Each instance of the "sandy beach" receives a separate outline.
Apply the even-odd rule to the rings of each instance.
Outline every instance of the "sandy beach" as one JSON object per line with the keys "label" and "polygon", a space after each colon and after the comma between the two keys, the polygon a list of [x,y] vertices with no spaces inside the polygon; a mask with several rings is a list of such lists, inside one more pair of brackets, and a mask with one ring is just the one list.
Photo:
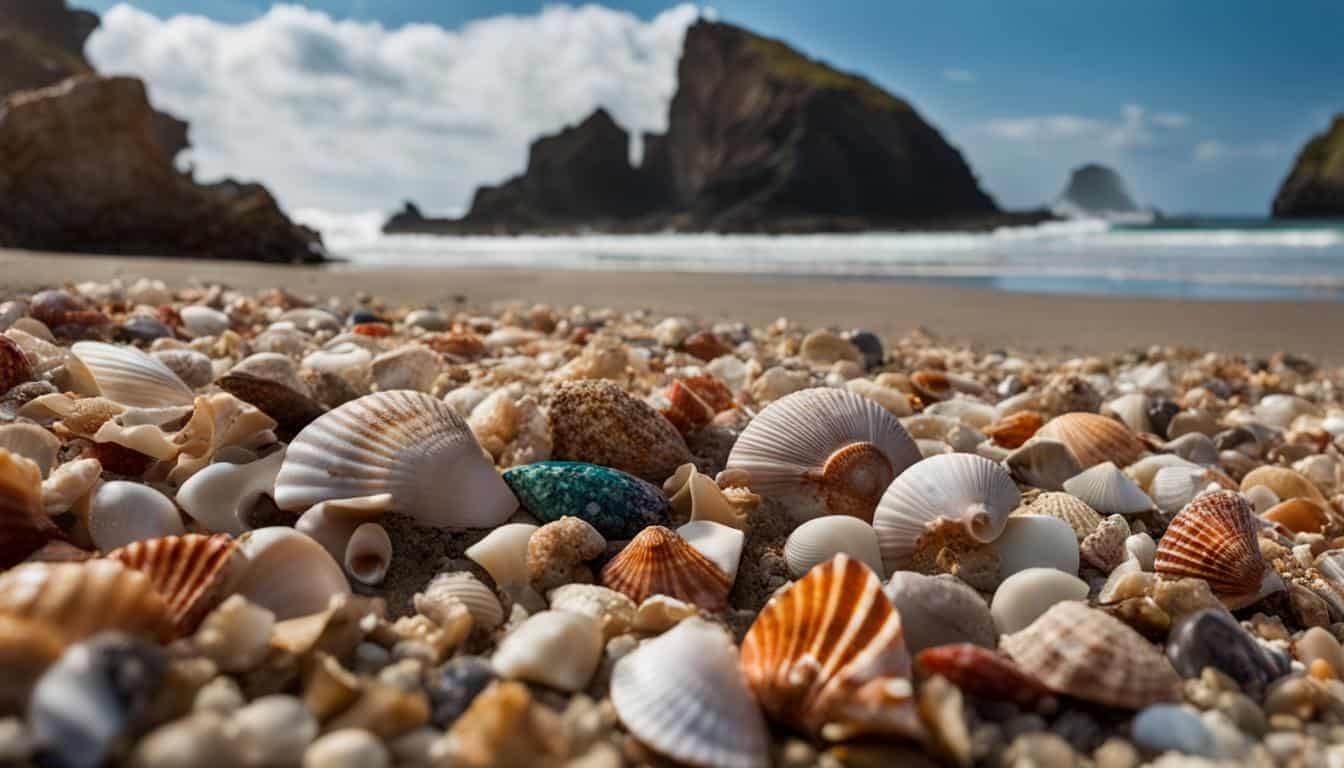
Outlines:
{"label": "sandy beach", "polygon": [[1115,352],[1157,344],[1195,346],[1205,350],[1262,354],[1289,351],[1336,363],[1344,361],[1336,330],[1344,325],[1344,302],[1190,300],[1018,294],[960,287],[874,280],[625,271],[528,271],[508,269],[456,269],[274,266],[251,263],[77,255],[0,250],[0,296],[68,282],[153,277],[176,286],[213,281],[248,290],[272,287],[325,296],[344,296],[361,290],[390,301],[448,306],[460,300],[478,308],[509,301],[633,309],[760,324],[784,315],[809,327],[860,327],[888,337],[921,327],[937,335],[990,347],[1008,346],[1029,351]]}

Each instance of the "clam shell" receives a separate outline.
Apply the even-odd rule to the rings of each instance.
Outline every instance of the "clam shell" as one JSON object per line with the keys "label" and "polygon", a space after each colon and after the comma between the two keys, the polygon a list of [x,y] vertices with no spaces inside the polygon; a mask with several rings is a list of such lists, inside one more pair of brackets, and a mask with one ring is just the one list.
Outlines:
{"label": "clam shell", "polygon": [[901,617],[882,591],[878,576],[865,565],[842,554],[810,570],[806,576],[775,594],[762,610],[742,640],[740,666],[744,679],[768,717],[831,741],[862,734],[892,734],[918,737],[924,734],[914,701],[910,659],[902,634]]}
{"label": "clam shell", "polygon": [[1061,490],[1065,481],[1083,470],[1063,442],[1035,437],[1003,459],[1003,464],[1015,480],[1023,484],[1044,490],[1053,491]]}
{"label": "clam shell", "polygon": [[571,692],[580,691],[586,687],[596,670],[601,658],[604,642],[600,625],[593,617],[583,614],[560,611],[542,611],[531,616],[502,640],[492,658],[492,666],[504,677],[536,683]]}
{"label": "clam shell", "polygon": [[609,540],[628,540],[648,526],[668,524],[669,502],[657,486],[621,471],[597,465],[578,462],[547,461],[512,468],[503,473],[504,480],[524,509],[543,522],[553,522],[565,516],[576,517],[588,523]]}
{"label": "clam shell", "polygon": [[215,463],[194,474],[181,485],[175,498],[182,510],[209,531],[239,535],[250,529],[245,516],[262,496],[272,494],[276,478],[285,460],[285,451],[281,450],[247,464]]}
{"label": "clam shell", "polygon": [[1020,507],[1013,512],[1013,516],[1026,515],[1039,515],[1057,518],[1068,524],[1080,542],[1094,531],[1101,523],[1103,518],[1085,502],[1071,494],[1060,492],[1048,492],[1039,495],[1028,504]]}
{"label": "clam shell", "polygon": [[549,416],[553,445],[552,455],[556,460],[586,462],[618,469],[649,481],[660,483],[691,458],[683,437],[670,422],[646,403],[633,397],[609,380],[566,382],[556,389],[550,401]]}
{"label": "clam shell", "polygon": [[812,519],[800,525],[789,535],[784,548],[784,555],[790,574],[793,578],[799,578],[813,567],[830,559],[837,554],[844,553],[866,564],[876,572],[882,572],[883,568],[877,532],[871,525],[859,519],[845,515],[832,515]]}
{"label": "clam shell", "polygon": [[1172,578],[1193,577],[1206,581],[1214,594],[1232,611],[1251,604],[1275,589],[1284,589],[1282,581],[1263,559],[1258,542],[1259,525],[1247,501],[1237,492],[1221,490],[1202,494],[1177,514],[1158,543],[1154,569],[1157,574]]}
{"label": "clam shell", "polygon": [[58,455],[61,448],[61,440],[49,431],[34,424],[17,423],[0,426],[0,448],[16,455],[21,456],[37,464],[41,478],[46,479],[58,460]]}
{"label": "clam shell", "polygon": [[676,533],[722,570],[729,577],[730,583],[735,581],[745,540],[745,533],[737,528],[710,521],[701,520],[689,522],[677,528]]}
{"label": "clam shell", "polygon": [[505,621],[504,608],[494,591],[467,572],[439,573],[412,599],[417,612],[427,616],[436,622],[442,624],[440,610],[445,602],[451,600],[458,601],[465,606],[471,614],[476,626],[487,632],[492,631]]}
{"label": "clam shell", "polygon": [[1143,443],[1121,422],[1094,413],[1070,412],[1056,417],[1047,423],[1037,432],[1037,436],[1062,441],[1084,469],[1109,461],[1122,468],[1134,462],[1145,450]]}
{"label": "clam shell", "polygon": [[1081,499],[1099,513],[1108,516],[1114,514],[1130,515],[1143,513],[1154,509],[1153,501],[1112,462],[1107,461],[1093,466],[1064,483],[1064,490]]}
{"label": "clam shell", "polygon": [[291,433],[302,429],[322,415],[326,409],[311,397],[305,385],[301,390],[286,382],[263,376],[247,370],[234,368],[216,382],[220,388],[255,407],[276,421],[279,426]]}
{"label": "clam shell", "polygon": [[1020,571],[1005,579],[994,594],[990,609],[996,629],[1005,634],[1021,631],[1030,625],[1054,604],[1068,600],[1085,600],[1089,592],[1088,584],[1074,575],[1052,568],[1028,568]]}
{"label": "clam shell", "polygon": [[1035,568],[1052,568],[1075,576],[1078,572],[1080,556],[1079,544],[1074,531],[1065,521],[1053,517],[1038,515],[1010,516],[1001,534],[989,545],[999,558],[999,579],[1006,579],[1020,571]]}
{"label": "clam shell", "polygon": [[1236,489],[1237,484],[1220,471],[1210,468],[1194,468],[1183,466],[1173,466],[1160,469],[1153,478],[1149,491],[1150,497],[1160,510],[1168,514],[1174,514],[1178,512],[1212,484],[1225,489]]}
{"label": "clam shell", "polygon": [[[612,672],[610,697],[619,718],[632,735],[658,752],[684,764],[706,768],[765,768],[770,765],[768,730],[759,709],[743,681],[738,668],[738,654],[730,636],[713,624],[697,619],[688,619],[618,660]],[[676,675],[667,674],[670,669],[680,670]]]}
{"label": "clam shell", "polygon": [[948,454],[928,458],[907,469],[887,488],[875,512],[874,525],[879,537],[883,561],[888,570],[896,570],[907,566],[919,540],[932,522],[941,518],[961,521],[971,537],[980,542],[989,542],[998,537],[1021,496],[1008,473],[999,464],[979,456],[968,454]]}
{"label": "clam shell", "polygon": [[678,468],[676,472],[663,483],[663,491],[670,498],[671,507],[681,515],[693,521],[707,520],[745,530],[747,523],[747,510],[741,506],[733,504],[713,479],[699,471],[693,463],[687,463]]}
{"label": "clam shell", "polygon": [[517,500],[486,459],[466,423],[447,404],[427,394],[409,391],[389,391],[368,395],[342,405],[311,423],[290,443],[275,485],[275,500],[282,509],[301,510],[327,500],[355,498],[390,492],[393,511],[404,513],[430,525],[474,528],[495,526],[505,521],[517,509]]}
{"label": "clam shell", "polygon": [[172,370],[159,360],[131,346],[81,341],[72,345],[70,351],[87,369],[92,376],[102,396],[126,406],[150,408],[177,405],[190,405],[194,398],[192,391]]}
{"label": "clam shell", "polygon": [[39,465],[0,447],[0,568],[12,566],[22,561],[49,540],[56,537],[59,532],[54,524],[45,515],[42,503],[42,489]]}
{"label": "clam shell", "polygon": [[539,526],[523,523],[511,523],[496,528],[476,543],[465,550],[465,555],[486,570],[500,589],[516,597],[520,590],[529,589],[529,572],[527,564],[528,541]]}
{"label": "clam shell", "polygon": [[637,603],[654,594],[662,594],[697,605],[709,611],[718,611],[727,608],[727,599],[733,580],[712,561],[670,529],[660,526],[650,526],[642,531],[602,569],[600,580],[602,585],[623,593]]}
{"label": "clam shell", "polygon": [[920,651],[916,656],[916,666],[927,673],[943,676],[965,693],[994,701],[1009,701],[1024,707],[1035,708],[1042,701],[1052,696],[1052,692],[1041,682],[1024,671],[1009,659],[991,649],[970,643],[957,643],[937,646]]}
{"label": "clam shell", "polygon": [[353,578],[365,585],[376,585],[381,583],[387,572],[393,553],[392,543],[386,530],[377,523],[362,523],[353,531],[346,548],[342,562],[347,573]]}
{"label": "clam shell", "polygon": [[1052,606],[1025,630],[1002,637],[1001,647],[1021,668],[1055,692],[1110,706],[1136,710],[1157,702],[1179,700],[1181,680],[1164,655],[1134,630],[1119,620],[1077,601],[1064,601]]}
{"label": "clam shell", "polygon": [[0,394],[7,392],[12,388],[33,378],[33,371],[23,351],[16,342],[4,335],[0,335]]}
{"label": "clam shell", "polygon": [[746,426],[731,450],[726,468],[748,471],[752,488],[760,494],[802,501],[810,512],[851,515],[870,521],[882,493],[892,480],[921,458],[919,450],[898,420],[874,401],[848,391],[825,388],[802,390],[771,403]]}
{"label": "clam shell", "polygon": [[340,565],[312,538],[289,527],[269,527],[253,530],[240,539],[241,552],[247,557],[247,564],[235,587],[235,592],[259,606],[272,612],[279,621],[322,612],[326,609],[332,596],[350,594],[350,589]]}
{"label": "clam shell", "polygon": [[245,565],[235,543],[229,536],[220,534],[211,536],[188,534],[139,541],[107,553],[107,557],[145,574],[167,604],[175,629],[179,635],[191,634],[205,615],[228,595]]}
{"label": "clam shell", "polygon": [[1239,488],[1244,492],[1258,486],[1268,487],[1281,501],[1297,498],[1306,498],[1324,505],[1326,501],[1320,490],[1305,477],[1294,470],[1284,467],[1266,465],[1256,468],[1244,476]]}
{"label": "clam shell", "polygon": [[951,575],[930,576],[910,571],[900,571],[893,574],[883,590],[901,617],[907,648],[913,653],[938,645],[966,642],[978,644],[988,648],[998,647],[998,633],[988,605],[971,586]]}
{"label": "clam shell", "polygon": [[90,560],[78,563],[30,563],[19,565],[0,575],[0,614],[29,619],[47,624],[68,644],[105,630],[116,630],[152,639],[167,640],[173,635],[168,607],[147,576],[111,560]]}
{"label": "clam shell", "polygon": [[87,521],[88,530],[93,543],[99,550],[112,550],[138,541],[168,536],[176,536],[185,533],[180,514],[172,500],[153,488],[142,484],[124,481],[102,482],[93,493]]}

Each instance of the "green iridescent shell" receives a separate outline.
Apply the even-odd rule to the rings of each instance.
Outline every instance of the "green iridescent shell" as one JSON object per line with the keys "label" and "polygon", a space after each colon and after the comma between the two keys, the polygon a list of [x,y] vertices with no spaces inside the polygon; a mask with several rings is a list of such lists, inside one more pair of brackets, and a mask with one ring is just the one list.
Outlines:
{"label": "green iridescent shell", "polygon": [[546,461],[512,468],[503,473],[503,478],[528,512],[543,522],[555,521],[564,516],[573,516],[588,522],[609,540],[628,540],[650,525],[669,525],[669,502],[661,490],[652,484],[621,471],[593,464],[578,462]]}

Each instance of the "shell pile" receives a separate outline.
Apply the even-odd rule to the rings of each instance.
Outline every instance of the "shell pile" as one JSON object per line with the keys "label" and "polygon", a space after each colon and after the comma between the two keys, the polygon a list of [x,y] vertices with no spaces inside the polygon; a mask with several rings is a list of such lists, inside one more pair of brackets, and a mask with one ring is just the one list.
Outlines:
{"label": "shell pile", "polygon": [[472,311],[206,288],[179,289],[144,280],[67,286],[0,303],[0,763],[66,766],[757,766],[945,764],[951,766],[1342,765],[1344,754],[1344,373],[1286,353],[1265,359],[1157,347],[1103,358],[981,351],[915,334],[886,342],[863,330],[804,329],[782,318],[766,327],[590,309],[508,305]]}

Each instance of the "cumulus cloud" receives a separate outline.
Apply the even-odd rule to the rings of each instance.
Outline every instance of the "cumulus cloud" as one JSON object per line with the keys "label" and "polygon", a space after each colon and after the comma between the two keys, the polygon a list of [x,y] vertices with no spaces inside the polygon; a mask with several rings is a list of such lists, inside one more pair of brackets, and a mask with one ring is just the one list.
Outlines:
{"label": "cumulus cloud", "polygon": [[1204,164],[1212,164],[1226,159],[1249,158],[1272,158],[1284,154],[1288,148],[1283,143],[1269,140],[1242,144],[1232,144],[1214,139],[1199,141],[1195,146],[1193,153],[1195,161]]}
{"label": "cumulus cloud", "polygon": [[949,68],[943,70],[943,78],[951,82],[960,83],[972,83],[976,82],[977,78],[976,74],[970,70],[959,68]]}
{"label": "cumulus cloud", "polygon": [[1112,120],[1067,114],[992,119],[981,127],[983,132],[996,139],[1004,141],[1035,144],[1065,141],[1085,141],[1111,148],[1120,149],[1155,144],[1160,133],[1187,125],[1190,121],[1189,116],[1178,113],[1150,113],[1141,105],[1127,104],[1122,107],[1119,118]]}
{"label": "cumulus cloud", "polygon": [[580,120],[600,105],[631,133],[665,130],[667,103],[676,86],[675,70],[684,33],[700,11],[692,4],[679,5],[649,20],[599,6],[548,6],[534,15],[499,15],[452,30],[422,23],[389,30],[380,24],[341,20],[294,5],[278,5],[246,24],[228,24],[189,14],[161,19],[122,3],[109,11],[88,45],[88,53],[101,72],[144,77],[155,105],[190,120],[193,149],[188,159],[203,180],[227,175],[264,181],[288,207],[306,206],[348,211],[391,207],[407,196],[436,211],[462,207],[478,183],[502,179],[523,169],[530,140]]}

